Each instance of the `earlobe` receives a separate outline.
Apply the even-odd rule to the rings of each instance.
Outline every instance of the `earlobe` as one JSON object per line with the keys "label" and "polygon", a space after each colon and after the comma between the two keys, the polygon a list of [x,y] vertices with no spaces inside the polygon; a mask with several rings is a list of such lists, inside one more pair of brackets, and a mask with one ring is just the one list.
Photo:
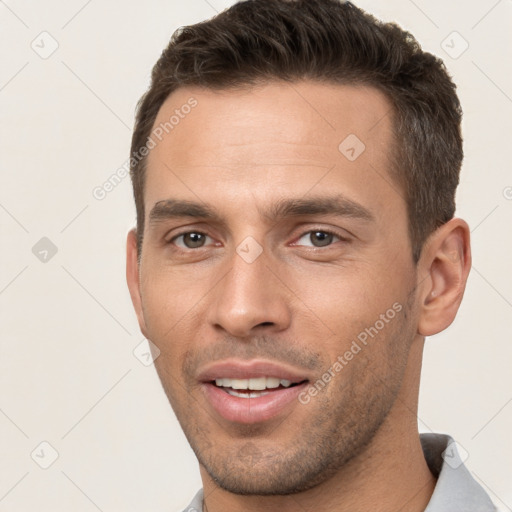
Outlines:
{"label": "earlobe", "polygon": [[140,290],[139,265],[138,258],[136,229],[134,228],[127,233],[126,258],[126,275],[127,283],[132,301],[137,317],[140,329],[143,335],[148,338],[142,307],[142,302]]}
{"label": "earlobe", "polygon": [[459,308],[464,292],[471,265],[470,234],[469,227],[463,219],[453,218],[435,231],[428,240],[419,263],[421,270],[418,274],[422,280],[419,285],[421,292],[420,301],[421,299],[418,333],[423,336],[429,336],[440,332],[447,328],[453,321]]}

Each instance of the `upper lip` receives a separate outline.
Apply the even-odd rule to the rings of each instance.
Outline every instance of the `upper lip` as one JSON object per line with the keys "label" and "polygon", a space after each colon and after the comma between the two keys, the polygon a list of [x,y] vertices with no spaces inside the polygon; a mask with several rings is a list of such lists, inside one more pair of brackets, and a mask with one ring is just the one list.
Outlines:
{"label": "upper lip", "polygon": [[246,379],[262,377],[272,377],[289,380],[293,383],[298,383],[309,380],[305,372],[293,367],[280,363],[264,360],[243,360],[229,359],[207,364],[202,368],[198,374],[198,380],[202,382],[210,382],[220,378],[242,379]]}

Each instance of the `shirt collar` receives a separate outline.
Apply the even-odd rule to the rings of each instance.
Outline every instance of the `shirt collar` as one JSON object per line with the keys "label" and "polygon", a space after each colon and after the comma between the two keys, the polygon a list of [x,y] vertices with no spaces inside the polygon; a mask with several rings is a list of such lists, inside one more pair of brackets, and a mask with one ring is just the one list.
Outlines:
{"label": "shirt collar", "polygon": [[470,512],[492,512],[497,511],[488,495],[472,476],[463,463],[461,455],[463,448],[458,446],[451,436],[443,434],[425,433],[419,435],[426,461],[431,471],[437,479],[436,487],[424,512],[456,512],[461,511]]}

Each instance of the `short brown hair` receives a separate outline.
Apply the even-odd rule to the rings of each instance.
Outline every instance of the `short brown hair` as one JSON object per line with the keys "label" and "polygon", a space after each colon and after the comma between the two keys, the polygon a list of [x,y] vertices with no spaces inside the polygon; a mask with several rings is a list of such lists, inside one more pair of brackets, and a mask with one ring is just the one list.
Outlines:
{"label": "short brown hair", "polygon": [[[418,261],[425,240],[437,228],[452,218],[455,212],[455,196],[463,154],[460,126],[462,114],[455,86],[440,59],[422,50],[415,38],[395,24],[381,22],[350,3],[339,0],[243,0],[207,21],[177,29],[152,71],[150,88],[139,100],[131,149],[133,156],[147,143],[159,110],[168,96],[178,88],[188,86],[200,86],[212,89],[225,89],[255,85],[275,80],[296,81],[305,79],[337,84],[358,84],[372,86],[382,91],[391,102],[395,145],[390,173],[399,185],[408,207],[409,229],[414,261]],[[144,227],[144,192],[146,158],[132,158],[130,168],[137,214],[137,246],[140,259]]]}

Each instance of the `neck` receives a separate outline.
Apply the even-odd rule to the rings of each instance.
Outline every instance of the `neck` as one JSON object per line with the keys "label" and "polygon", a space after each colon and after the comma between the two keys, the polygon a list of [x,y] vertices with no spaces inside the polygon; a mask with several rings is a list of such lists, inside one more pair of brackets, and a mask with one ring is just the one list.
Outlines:
{"label": "neck", "polygon": [[388,416],[372,440],[359,455],[344,466],[330,479],[307,491],[293,495],[281,496],[247,496],[235,495],[220,488],[210,478],[202,466],[200,469],[203,482],[206,512],[235,512],[241,510],[250,510],[254,512],[268,512],[276,510],[283,512],[291,512],[320,509],[329,512],[365,512],[370,509],[377,509],[381,512],[395,512],[400,509],[409,512],[424,512],[434,490],[435,480],[428,467],[423,454],[417,427],[417,400],[419,388],[419,375],[408,375],[409,369],[420,367],[423,343],[417,340],[411,349],[408,367],[404,376],[404,383]]}

